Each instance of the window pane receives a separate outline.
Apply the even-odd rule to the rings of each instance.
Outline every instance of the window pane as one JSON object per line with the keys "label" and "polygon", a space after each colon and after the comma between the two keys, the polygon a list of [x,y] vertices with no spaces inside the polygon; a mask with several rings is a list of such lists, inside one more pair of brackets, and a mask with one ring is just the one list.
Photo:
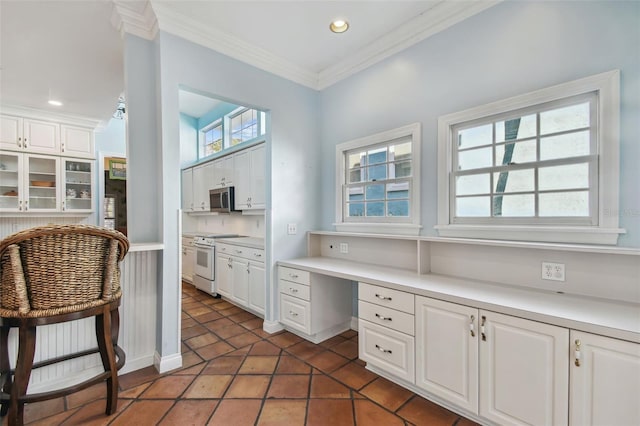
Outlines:
{"label": "window pane", "polygon": [[400,183],[387,184],[386,187],[387,194],[386,195],[387,199],[398,199],[400,198],[405,199],[409,199],[409,182],[402,182]]}
{"label": "window pane", "polygon": [[396,161],[410,159],[411,157],[411,142],[408,142],[395,145],[391,145],[389,148],[390,156],[389,161],[395,160]]}
{"label": "window pane", "polygon": [[467,170],[492,166],[492,148],[483,148],[460,152],[458,154],[458,170]]}
{"label": "window pane", "polygon": [[462,176],[456,177],[456,194],[459,195],[488,194],[490,191],[490,175],[487,173],[483,174]]}
{"label": "window pane", "polygon": [[531,217],[535,216],[535,199],[534,194],[520,194],[516,195],[502,195],[494,196],[494,211],[493,215],[496,217]]}
{"label": "window pane", "polygon": [[528,138],[536,136],[536,114],[529,115],[519,118],[496,122],[496,142],[502,142],[511,140]]}
{"label": "window pane", "polygon": [[490,196],[484,196],[482,197],[470,197],[456,198],[456,216],[461,217],[486,217],[490,216]]}
{"label": "window pane", "polygon": [[589,102],[560,108],[540,113],[540,131],[541,135],[575,129],[589,127],[590,123],[590,119]]}
{"label": "window pane", "polygon": [[382,163],[387,161],[387,154],[386,147],[383,148],[369,151],[367,156],[368,160],[368,164],[377,164]]}
{"label": "window pane", "polygon": [[492,130],[492,124],[489,124],[462,130],[458,131],[458,148],[463,149],[483,145],[489,145],[493,143]]}
{"label": "window pane", "polygon": [[540,145],[540,159],[543,160],[590,155],[590,135],[589,131],[581,131],[583,132],[578,132],[555,136],[551,137],[541,138]]}
{"label": "window pane", "polygon": [[402,200],[400,201],[392,201],[388,202],[388,216],[401,217],[409,217],[409,200]]}
{"label": "window pane", "polygon": [[557,193],[548,193],[539,195],[539,215],[547,217],[567,217],[572,216],[589,217],[589,196],[588,191],[581,191],[579,192]]}
{"label": "window pane", "polygon": [[379,165],[371,166],[367,168],[368,176],[368,180],[370,181],[381,180],[387,179],[387,175],[386,174],[387,168],[385,164],[381,164]]}
{"label": "window pane", "polygon": [[351,201],[359,201],[364,200],[364,188],[362,187],[352,187],[348,188],[348,200]]}
{"label": "window pane", "polygon": [[380,216],[384,216],[384,202],[374,202],[372,203],[366,203],[366,215],[368,216],[372,216],[376,217]]}
{"label": "window pane", "polygon": [[239,115],[232,118],[231,119],[231,133],[235,133],[241,130],[242,126],[242,117],[243,116]]}
{"label": "window pane", "polygon": [[355,183],[364,181],[364,173],[365,169],[357,168],[349,170],[349,178],[348,183]]}
{"label": "window pane", "polygon": [[358,152],[356,153],[352,153],[348,154],[347,158],[348,168],[351,169],[355,167],[359,167],[363,165],[364,158],[363,157],[367,154],[363,152]]}
{"label": "window pane", "polygon": [[589,170],[588,163],[583,163],[579,164],[567,165],[539,168],[539,190],[545,190],[572,189],[585,188],[589,188]]}
{"label": "window pane", "polygon": [[407,177],[411,176],[411,161],[403,161],[401,162],[389,163],[389,179],[396,178]]}
{"label": "window pane", "polygon": [[349,203],[348,206],[348,214],[350,217],[363,216],[364,216],[364,203]]}
{"label": "window pane", "polygon": [[527,169],[525,170],[514,170],[496,173],[494,173],[494,192],[498,193],[507,192],[517,192],[534,191],[534,169]]}
{"label": "window pane", "polygon": [[508,144],[497,145],[495,150],[496,152],[496,165],[506,165],[510,163],[514,163],[519,164],[536,161],[536,141],[533,140]]}
{"label": "window pane", "polygon": [[379,184],[381,185],[370,185],[366,187],[366,199],[369,200],[380,200],[384,199],[384,185]]}

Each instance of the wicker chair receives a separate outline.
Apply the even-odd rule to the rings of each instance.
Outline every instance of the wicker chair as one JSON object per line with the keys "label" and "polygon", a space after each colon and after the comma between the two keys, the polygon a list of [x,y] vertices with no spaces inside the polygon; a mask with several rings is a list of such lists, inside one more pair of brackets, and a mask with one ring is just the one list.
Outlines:
{"label": "wicker chair", "polygon": [[[117,344],[119,325],[118,308],[121,296],[119,263],[129,250],[129,242],[123,234],[104,228],[85,225],[53,225],[29,229],[9,236],[0,242],[0,416],[9,414],[8,425],[23,425],[24,404],[55,398],[81,390],[99,382],[107,381],[106,415],[113,414],[117,408],[118,388],[117,371],[124,365],[125,354]],[[95,326],[98,348],[84,351],[34,363],[37,326],[64,322],[93,316],[96,318]],[[32,369],[99,352],[105,371],[81,383],[53,391],[27,395],[27,388]],[[8,350],[8,337],[11,327],[17,327],[19,344],[15,369],[11,371]]]}

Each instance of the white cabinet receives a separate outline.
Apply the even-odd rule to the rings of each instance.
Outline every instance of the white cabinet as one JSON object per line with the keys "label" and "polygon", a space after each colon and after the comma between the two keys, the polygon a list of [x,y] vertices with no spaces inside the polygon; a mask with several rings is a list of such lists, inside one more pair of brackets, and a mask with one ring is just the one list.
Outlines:
{"label": "white cabinet", "polygon": [[182,170],[181,177],[181,192],[182,198],[181,207],[184,212],[194,212],[193,183],[193,168]]}
{"label": "white cabinet", "polygon": [[229,299],[236,304],[260,315],[264,315],[266,301],[264,255],[264,250],[244,246],[216,243],[216,283],[217,293]]}
{"label": "white cabinet", "polygon": [[90,160],[76,159],[61,157],[61,175],[62,189],[61,193],[62,201],[62,211],[73,212],[91,212],[93,209],[93,191],[94,173],[93,166],[94,162]]}
{"label": "white cabinet", "polygon": [[572,355],[570,375],[571,386],[570,401],[570,423],[575,426],[600,425],[640,425],[640,417],[640,344],[577,331],[571,331],[570,343]]}
{"label": "white cabinet", "polygon": [[260,146],[243,151],[234,155],[234,164],[235,208],[241,210],[264,209],[266,200],[265,165],[266,161],[264,144]]}
{"label": "white cabinet", "polygon": [[50,154],[60,154],[60,128],[59,124],[50,122],[30,119],[25,118],[23,122],[24,124],[22,147],[30,152]]}
{"label": "white cabinet", "polygon": [[67,125],[60,125],[61,141],[60,149],[61,155],[67,156],[80,157],[94,158],[94,133],[90,129]]}
{"label": "white cabinet", "polygon": [[478,413],[478,336],[477,331],[478,309],[416,295],[415,303],[416,331],[416,386],[474,413]]}
{"label": "white cabinet", "polygon": [[207,163],[193,168],[193,194],[194,212],[206,212],[210,211],[210,206],[209,191],[212,184],[214,172],[214,167],[213,163]]}
{"label": "white cabinet", "polygon": [[231,156],[224,157],[214,161],[213,164],[214,169],[213,174],[212,188],[220,188],[225,187],[232,186],[234,178],[234,157],[230,155]]}
{"label": "white cabinet", "polygon": [[13,150],[22,149],[23,129],[23,119],[19,117],[0,115],[0,149],[7,150]]}
{"label": "white cabinet", "polygon": [[182,280],[191,283],[193,282],[194,263],[195,257],[195,251],[193,245],[193,238],[183,237],[182,240],[182,270],[181,272]]}
{"label": "white cabinet", "polygon": [[351,285],[350,281],[319,274],[312,274],[307,271],[278,266],[278,281],[280,296],[280,321],[286,329],[312,342],[317,343],[349,329],[351,320]]}

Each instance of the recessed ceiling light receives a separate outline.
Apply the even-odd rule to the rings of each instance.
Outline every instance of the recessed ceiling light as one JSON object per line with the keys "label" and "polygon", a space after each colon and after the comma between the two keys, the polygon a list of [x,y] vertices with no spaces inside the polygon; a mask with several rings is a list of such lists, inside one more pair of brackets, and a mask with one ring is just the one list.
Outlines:
{"label": "recessed ceiling light", "polygon": [[340,19],[338,19],[333,21],[330,25],[330,30],[335,33],[342,33],[348,30],[349,26],[349,24],[346,20]]}
{"label": "recessed ceiling light", "polygon": [[56,106],[62,106],[63,104],[62,102],[55,100],[50,100],[47,102],[51,105]]}

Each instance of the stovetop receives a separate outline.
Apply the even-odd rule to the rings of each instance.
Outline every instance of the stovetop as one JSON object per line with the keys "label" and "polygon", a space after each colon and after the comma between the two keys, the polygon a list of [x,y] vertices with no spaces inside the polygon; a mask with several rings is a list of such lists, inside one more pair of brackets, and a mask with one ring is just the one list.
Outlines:
{"label": "stovetop", "polygon": [[232,238],[239,237],[242,235],[234,234],[213,234],[209,235],[203,235],[194,237],[194,244],[198,245],[205,246],[213,247],[215,244],[215,240],[221,238]]}

